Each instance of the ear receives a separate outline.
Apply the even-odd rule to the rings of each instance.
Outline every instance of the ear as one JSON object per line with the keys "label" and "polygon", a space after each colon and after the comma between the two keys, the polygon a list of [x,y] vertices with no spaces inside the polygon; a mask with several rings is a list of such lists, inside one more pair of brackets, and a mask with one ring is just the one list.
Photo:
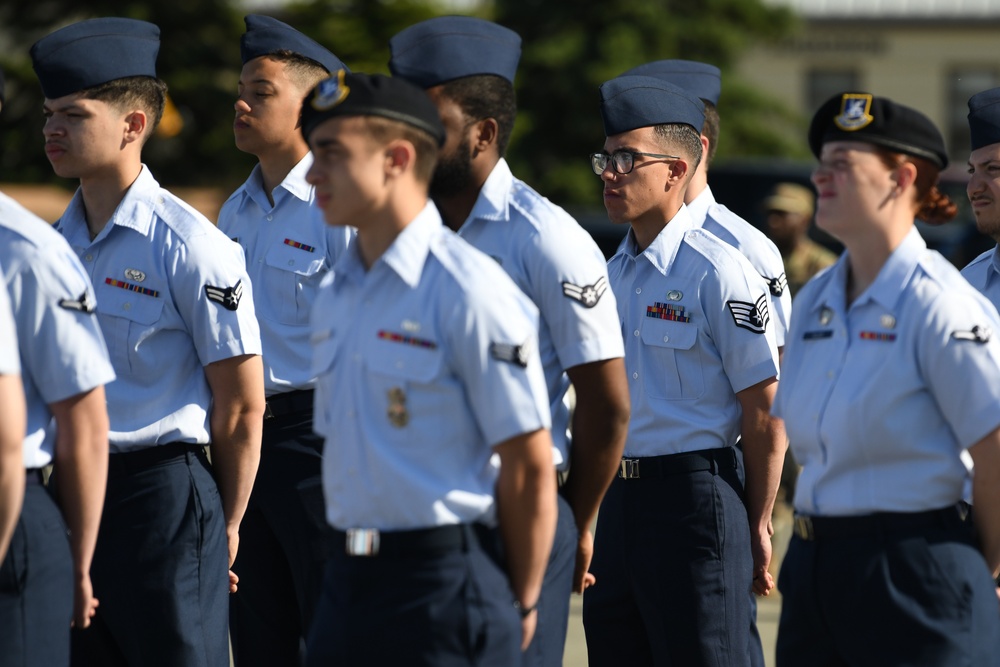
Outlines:
{"label": "ear", "polygon": [[896,183],[896,187],[899,192],[905,191],[908,187],[914,183],[916,179],[918,171],[916,165],[911,162],[907,161],[898,166],[891,177]]}
{"label": "ear", "polygon": [[497,144],[499,133],[499,127],[497,121],[493,118],[487,118],[473,124],[472,134],[470,143],[476,153],[482,152]]}
{"label": "ear", "polygon": [[416,152],[413,144],[408,141],[401,139],[397,139],[388,144],[385,149],[385,172],[387,177],[398,177],[408,170],[412,170],[416,160]]}
{"label": "ear", "polygon": [[708,137],[702,133],[700,136],[700,142],[702,146],[702,152],[703,156],[708,155],[710,143]]}
{"label": "ear", "polygon": [[134,110],[125,116],[123,120],[125,124],[125,129],[123,137],[123,143],[129,143],[140,140],[147,126],[147,116],[145,112],[141,110]]}
{"label": "ear", "polygon": [[686,159],[682,158],[672,162],[669,167],[669,172],[667,180],[667,184],[672,188],[684,185],[690,170],[690,164]]}

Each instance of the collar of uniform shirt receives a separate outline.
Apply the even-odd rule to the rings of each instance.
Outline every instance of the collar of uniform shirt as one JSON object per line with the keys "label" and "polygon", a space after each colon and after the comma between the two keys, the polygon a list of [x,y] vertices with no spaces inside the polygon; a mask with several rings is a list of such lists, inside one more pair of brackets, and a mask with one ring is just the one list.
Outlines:
{"label": "collar of uniform shirt", "polygon": [[635,254],[636,248],[634,235],[630,232],[627,243],[623,246],[620,252],[636,258],[643,256],[656,270],[665,276],[678,251],[685,233],[695,227],[686,205],[682,205],[676,214],[666,225],[647,248],[640,255]]}
{"label": "collar of uniform shirt", "polygon": [[509,208],[513,181],[513,175],[505,159],[501,158],[495,166],[481,188],[479,196],[468,218],[469,221],[480,219],[485,220],[510,220]]}
{"label": "collar of uniform shirt", "polygon": [[430,250],[430,242],[435,233],[443,224],[436,208],[429,202],[415,219],[404,228],[385,252],[380,259],[396,273],[408,285],[413,289],[418,285],[423,267]]}

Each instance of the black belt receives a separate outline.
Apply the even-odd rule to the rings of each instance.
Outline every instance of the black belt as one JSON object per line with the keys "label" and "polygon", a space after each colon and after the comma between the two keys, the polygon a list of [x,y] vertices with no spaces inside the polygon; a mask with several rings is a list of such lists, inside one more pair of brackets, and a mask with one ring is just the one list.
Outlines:
{"label": "black belt", "polygon": [[34,469],[26,469],[26,484],[31,485],[44,485],[43,473],[41,468],[36,468]]}
{"label": "black belt", "polygon": [[961,504],[935,510],[909,513],[883,512],[858,516],[812,516],[796,514],[793,523],[793,531],[796,536],[806,541],[829,539],[836,539],[885,535],[894,535],[921,534],[932,528],[953,528],[961,526],[968,518],[967,506]]}
{"label": "black belt", "polygon": [[279,418],[290,415],[312,412],[314,408],[314,390],[297,390],[271,396],[266,401],[266,406],[263,419]]}
{"label": "black belt", "polygon": [[733,447],[724,447],[660,456],[636,458],[623,458],[616,476],[625,479],[660,479],[670,476],[705,471],[710,471],[714,474],[720,470],[736,469],[737,465],[736,453]]}
{"label": "black belt", "polygon": [[188,453],[200,450],[204,454],[204,445],[188,443],[168,443],[120,453],[111,453],[109,457],[109,474],[117,474],[128,473],[147,468],[153,465],[171,460],[185,457]]}
{"label": "black belt", "polygon": [[423,529],[392,531],[381,531],[377,529],[352,528],[345,531],[334,529],[333,534],[337,545],[343,544],[344,553],[350,556],[404,557],[419,554],[429,554],[453,551],[465,551],[475,544],[489,544],[491,530],[481,524],[455,524]]}

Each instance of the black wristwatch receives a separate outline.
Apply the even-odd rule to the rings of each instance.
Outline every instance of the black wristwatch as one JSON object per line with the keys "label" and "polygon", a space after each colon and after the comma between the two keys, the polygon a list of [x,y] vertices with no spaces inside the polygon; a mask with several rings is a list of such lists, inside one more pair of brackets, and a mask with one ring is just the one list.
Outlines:
{"label": "black wristwatch", "polygon": [[529,615],[537,610],[537,600],[534,605],[528,606],[522,605],[519,601],[515,600],[513,603],[514,608],[518,611],[521,619],[525,618]]}

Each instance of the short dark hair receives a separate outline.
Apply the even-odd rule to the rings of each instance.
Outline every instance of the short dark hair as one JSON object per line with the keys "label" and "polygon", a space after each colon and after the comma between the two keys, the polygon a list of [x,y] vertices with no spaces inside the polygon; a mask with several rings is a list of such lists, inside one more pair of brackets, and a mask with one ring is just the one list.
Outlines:
{"label": "short dark hair", "polygon": [[429,184],[437,162],[439,147],[436,139],[426,132],[406,123],[379,116],[362,116],[373,141],[380,144],[386,144],[393,140],[402,139],[411,143],[414,147],[416,154],[416,159],[414,170],[416,177],[425,184]]}
{"label": "short dark hair", "polygon": [[261,56],[284,64],[288,74],[295,84],[304,91],[309,91],[321,81],[331,75],[324,66],[316,61],[289,50],[282,49]]}
{"label": "short dark hair", "polygon": [[690,176],[694,173],[703,156],[699,132],[689,125],[685,124],[669,123],[654,126],[654,134],[659,140],[664,149],[672,152],[691,161]]}
{"label": "short dark hair", "polygon": [[124,111],[131,108],[141,108],[149,116],[148,130],[142,138],[143,144],[151,137],[162,117],[166,100],[167,84],[158,78],[146,76],[136,76],[117,79],[80,91],[83,98],[103,101],[119,111]]}
{"label": "short dark hair", "polygon": [[442,84],[442,94],[460,106],[464,114],[474,122],[490,118],[495,119],[498,125],[497,145],[500,156],[504,156],[510,139],[517,113],[516,97],[513,84],[505,78],[497,75],[487,74],[464,77]]}
{"label": "short dark hair", "polygon": [[707,138],[709,143],[708,152],[704,157],[706,161],[706,169],[711,166],[716,153],[720,129],[720,118],[716,107],[712,102],[703,99],[704,107],[704,123],[701,132]]}

